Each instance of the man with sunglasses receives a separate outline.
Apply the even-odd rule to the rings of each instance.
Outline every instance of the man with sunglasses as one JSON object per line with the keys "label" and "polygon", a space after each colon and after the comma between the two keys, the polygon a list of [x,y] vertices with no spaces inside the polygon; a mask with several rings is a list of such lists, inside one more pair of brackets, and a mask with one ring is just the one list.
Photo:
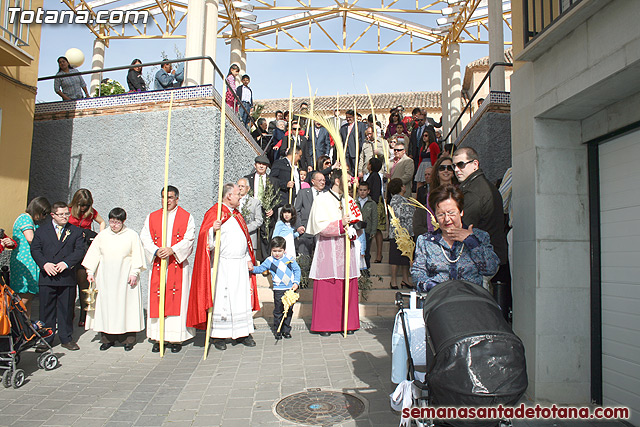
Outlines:
{"label": "man with sunglasses", "polygon": [[405,145],[402,143],[396,143],[393,149],[394,155],[393,160],[390,160],[390,170],[388,176],[389,181],[395,178],[400,178],[405,186],[410,186],[413,179],[415,169],[413,161],[406,153]]}
{"label": "man with sunglasses", "polygon": [[479,166],[478,154],[473,148],[463,147],[455,151],[453,158],[454,171],[460,183],[460,188],[464,195],[464,215],[463,220],[466,226],[472,225],[489,233],[492,246],[500,259],[500,268],[493,279],[494,282],[501,281],[509,286],[505,287],[508,292],[509,307],[503,307],[503,313],[506,317],[511,305],[510,281],[505,223],[502,198],[496,186],[492,184],[487,180]]}

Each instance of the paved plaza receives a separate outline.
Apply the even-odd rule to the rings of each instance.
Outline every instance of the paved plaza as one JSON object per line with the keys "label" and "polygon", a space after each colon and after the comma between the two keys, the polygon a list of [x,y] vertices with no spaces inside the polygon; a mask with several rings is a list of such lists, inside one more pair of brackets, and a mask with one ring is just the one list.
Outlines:
{"label": "paved plaza", "polygon": [[362,398],[368,407],[363,417],[344,425],[371,426],[389,426],[398,424],[398,416],[390,412],[388,395],[393,389],[390,379],[390,363],[391,325],[389,320],[363,321],[361,330],[345,339],[341,336],[322,337],[310,334],[304,320],[293,321],[292,339],[276,341],[264,319],[256,319],[255,348],[229,345],[227,351],[218,351],[212,345],[207,360],[203,361],[204,334],[200,333],[178,353],[166,352],[164,359],[151,351],[151,344],[139,333],[139,342],[131,352],[125,352],[122,345],[100,352],[98,337],[93,331],[76,330],[80,351],[70,352],[57,345],[53,350],[60,358],[61,367],[49,372],[37,368],[34,350],[24,351],[19,366],[27,372],[27,382],[19,389],[0,389],[0,425],[40,426],[163,426],[210,426],[299,425],[283,421],[274,414],[274,404],[282,397],[311,388],[348,392]]}
{"label": "paved plaza", "polygon": [[[398,426],[399,415],[390,411],[388,395],[395,387],[390,381],[392,324],[389,319],[363,319],[361,330],[345,339],[341,336],[322,337],[308,332],[308,325],[302,320],[293,321],[292,339],[276,342],[265,320],[260,318],[256,320],[255,348],[229,345],[227,351],[218,351],[212,345],[207,361],[202,361],[205,334],[201,333],[178,353],[167,352],[164,358],[151,352],[151,345],[140,332],[138,344],[128,353],[120,345],[103,352],[99,351],[98,336],[91,331],[76,331],[81,351],[70,352],[57,345],[53,349],[60,358],[61,367],[49,372],[36,368],[36,354],[31,350],[23,352],[20,367],[27,372],[27,382],[19,389],[0,389],[0,425],[5,426],[224,426],[300,426],[277,417],[274,412],[275,404],[283,397],[310,389],[317,388],[353,394],[366,402],[365,414],[340,426]],[[620,423],[599,423],[598,427],[622,426]],[[534,423],[514,422],[516,427],[526,427]],[[562,423],[546,422],[534,425],[556,426]]]}

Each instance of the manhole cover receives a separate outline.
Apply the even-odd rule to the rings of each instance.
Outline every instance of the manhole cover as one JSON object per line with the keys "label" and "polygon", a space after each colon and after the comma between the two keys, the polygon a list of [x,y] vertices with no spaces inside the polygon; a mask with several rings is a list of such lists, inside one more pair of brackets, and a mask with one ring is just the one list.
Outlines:
{"label": "manhole cover", "polygon": [[340,423],[347,420],[354,419],[361,415],[365,410],[365,403],[357,397],[346,393],[329,391],[310,390],[285,397],[278,402],[275,409],[277,414],[287,420],[302,424],[328,426]]}

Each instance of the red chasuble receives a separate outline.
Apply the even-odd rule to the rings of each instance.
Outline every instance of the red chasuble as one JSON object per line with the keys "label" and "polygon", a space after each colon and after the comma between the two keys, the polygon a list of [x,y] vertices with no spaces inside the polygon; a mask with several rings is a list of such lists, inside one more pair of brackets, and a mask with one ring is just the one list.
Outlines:
{"label": "red chasuble", "polygon": [[[187,326],[199,329],[206,329],[209,308],[213,307],[213,297],[211,293],[211,259],[208,244],[208,233],[213,224],[217,219],[218,204],[216,204],[206,212],[199,232],[190,291],[190,296],[186,322]],[[252,263],[256,263],[250,236],[245,222],[240,212],[236,209],[232,212],[223,203],[221,220],[223,224],[232,218],[237,221],[245,235]],[[251,283],[251,303],[253,311],[260,311],[259,302],[257,294],[257,280],[247,269],[246,274],[250,275]]]}
{"label": "red chasuble", "polygon": [[[167,278],[165,292],[165,316],[180,316],[182,286],[183,267],[182,263],[178,263],[173,255],[168,258]],[[161,261],[159,257],[154,257],[150,287],[150,318],[159,318],[160,291],[160,267]],[[170,247],[184,239],[190,214],[180,207],[177,207],[176,217],[173,224]],[[149,229],[151,237],[155,245],[159,247],[163,247],[162,236],[162,208],[150,214],[149,219]]]}

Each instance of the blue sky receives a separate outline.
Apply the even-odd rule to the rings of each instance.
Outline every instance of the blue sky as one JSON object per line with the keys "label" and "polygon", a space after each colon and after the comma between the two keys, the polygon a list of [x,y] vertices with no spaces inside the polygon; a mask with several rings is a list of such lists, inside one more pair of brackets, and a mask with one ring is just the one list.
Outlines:
{"label": "blue sky", "polygon": [[[247,72],[250,76],[255,99],[268,98],[285,98],[289,96],[289,87],[293,83],[293,96],[308,96],[307,75],[315,92],[319,95],[366,93],[366,84],[372,93],[424,91],[440,90],[440,57],[434,56],[298,53],[251,53],[247,53]],[[86,62],[78,69],[85,71],[90,69],[94,37],[87,27],[81,24],[71,25],[52,25],[43,24],[40,55],[39,77],[52,75],[57,72],[57,57],[62,56],[70,48],[77,48],[84,52]],[[111,40],[105,55],[105,67],[130,64],[132,58],[139,58],[144,62],[160,61],[162,50],[171,58],[175,58],[175,49],[184,52],[185,39],[161,39],[157,40]],[[466,64],[488,54],[488,45],[462,44],[461,49],[461,68],[463,73]],[[52,80],[38,84],[37,102],[45,102],[61,100],[54,92]],[[229,47],[219,38],[215,60],[221,69],[227,70],[229,65]],[[117,71],[106,76],[114,79],[126,86],[126,71]],[[376,36],[368,33],[359,43],[367,43],[367,38]],[[64,5],[47,3],[52,8],[62,9]],[[323,25],[330,31],[333,24],[330,22]],[[318,35],[318,44],[325,42]],[[90,80],[89,76],[85,76],[88,85]],[[510,39],[510,35],[505,34],[505,39]],[[221,84],[217,81],[218,91]]]}

